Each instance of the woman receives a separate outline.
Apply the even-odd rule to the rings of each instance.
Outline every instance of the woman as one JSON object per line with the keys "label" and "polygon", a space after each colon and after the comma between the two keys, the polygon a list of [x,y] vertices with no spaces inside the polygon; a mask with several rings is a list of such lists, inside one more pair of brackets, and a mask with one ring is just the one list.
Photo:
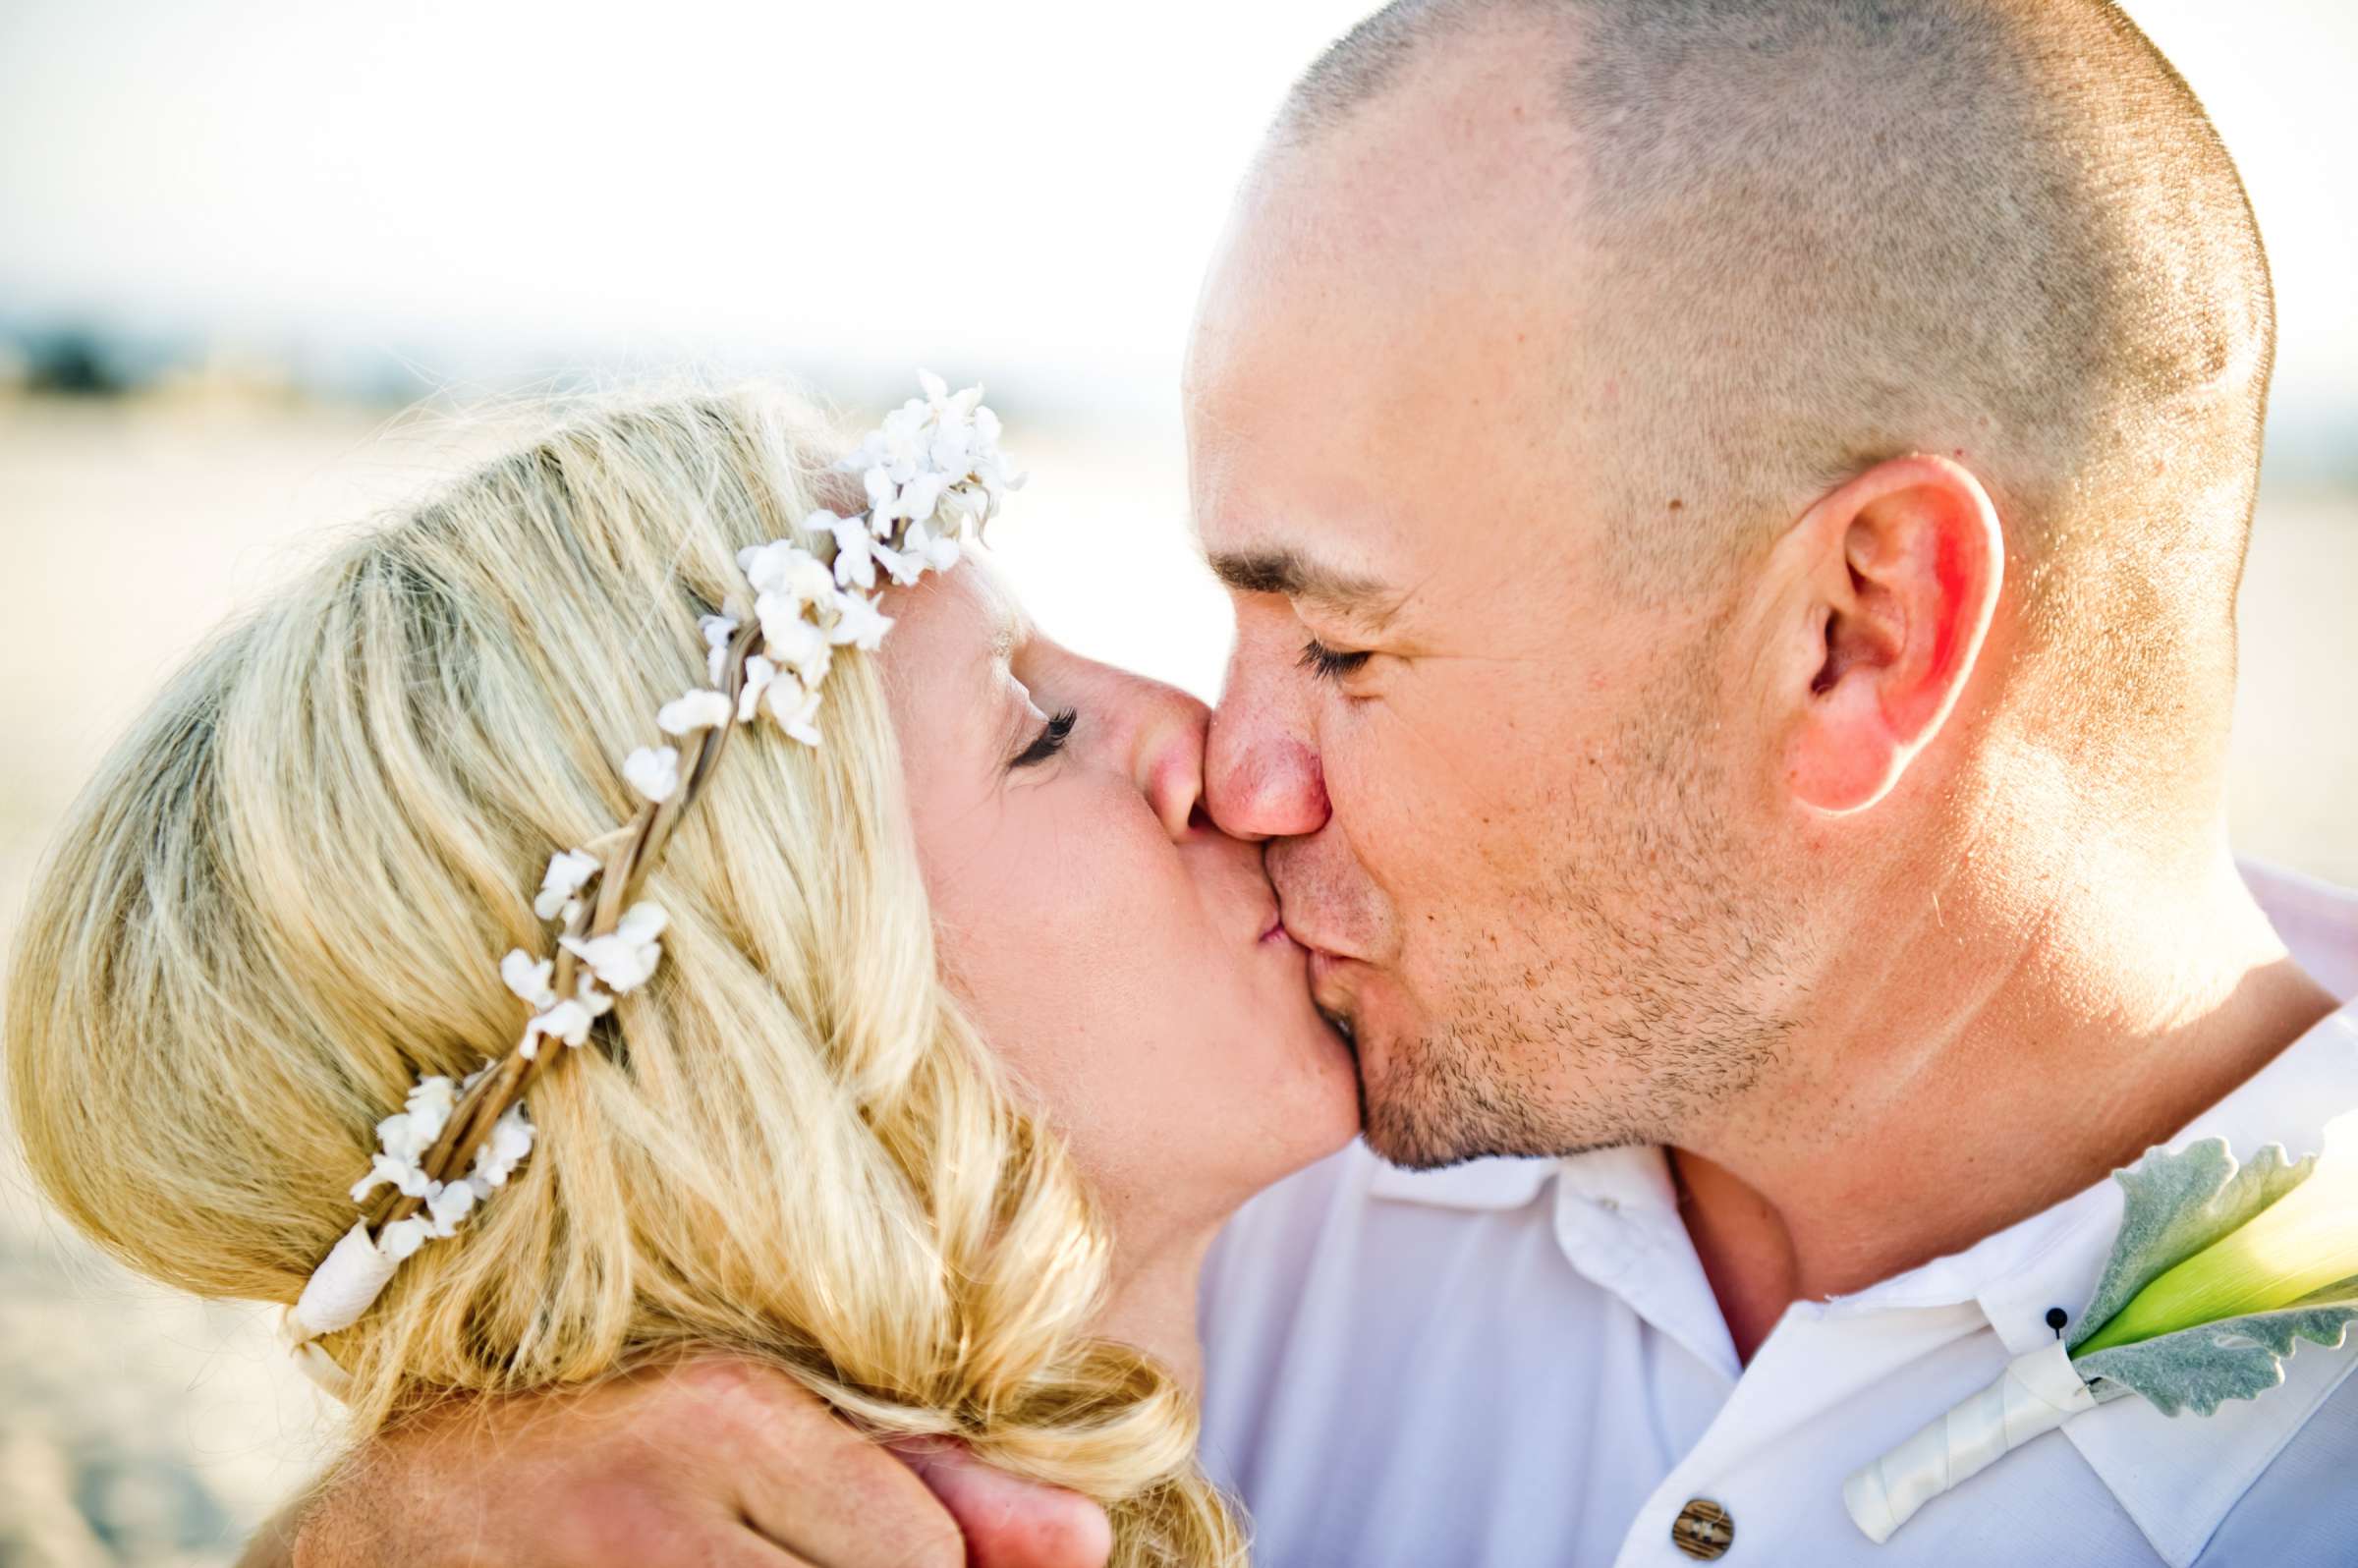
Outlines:
{"label": "woman", "polygon": [[791,401],[759,390],[612,406],[562,426],[337,555],[199,654],[105,765],[31,902],[8,993],[9,1088],[32,1170],[61,1210],[130,1265],[196,1294],[289,1303],[305,1355],[341,1383],[359,1436],[432,1394],[579,1384],[693,1344],[766,1355],[879,1435],[955,1434],[1006,1469],[1082,1490],[1109,1506],[1121,1563],[1239,1561],[1242,1533],[1194,1463],[1195,1267],[1213,1231],[1248,1195],[1348,1140],[1357,1102],[1346,1047],[1316,1013],[1254,847],[1218,835],[1197,811],[1205,713],[1186,697],[1056,649],[944,534],[996,499],[980,410],[932,384],[859,454],[869,510]]}

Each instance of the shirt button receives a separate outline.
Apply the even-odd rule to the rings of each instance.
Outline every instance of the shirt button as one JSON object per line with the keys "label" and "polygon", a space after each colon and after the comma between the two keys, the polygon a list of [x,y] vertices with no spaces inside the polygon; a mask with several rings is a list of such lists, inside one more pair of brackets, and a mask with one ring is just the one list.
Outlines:
{"label": "shirt button", "polygon": [[1726,1553],[1735,1538],[1732,1518],[1718,1503],[1708,1499],[1696,1498],[1687,1503],[1673,1522],[1670,1533],[1673,1544],[1687,1557],[1707,1561],[1716,1559]]}

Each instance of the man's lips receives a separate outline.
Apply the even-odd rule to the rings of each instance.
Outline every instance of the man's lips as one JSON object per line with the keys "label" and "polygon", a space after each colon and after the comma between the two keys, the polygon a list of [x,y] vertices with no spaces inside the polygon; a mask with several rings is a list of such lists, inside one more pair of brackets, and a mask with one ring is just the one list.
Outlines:
{"label": "man's lips", "polygon": [[1335,963],[1350,962],[1350,956],[1284,918],[1281,907],[1279,918],[1288,937],[1296,944],[1312,954],[1315,960]]}
{"label": "man's lips", "polygon": [[1308,954],[1308,979],[1314,1004],[1348,1039],[1355,1036],[1352,988],[1343,981],[1344,973],[1356,964],[1356,960],[1307,940],[1288,926],[1285,934],[1291,943]]}

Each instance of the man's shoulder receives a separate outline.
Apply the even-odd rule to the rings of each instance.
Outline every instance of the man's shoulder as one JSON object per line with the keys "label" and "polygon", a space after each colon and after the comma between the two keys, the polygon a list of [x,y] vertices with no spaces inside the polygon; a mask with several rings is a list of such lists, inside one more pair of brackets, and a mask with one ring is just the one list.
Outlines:
{"label": "man's shoulder", "polygon": [[2327,988],[2345,1000],[2358,996],[2358,889],[2343,887],[2313,876],[2246,859],[2237,863],[2245,883],[2297,963]]}
{"label": "man's shoulder", "polygon": [[2343,1375],[2218,1521],[2194,1568],[2228,1568],[2247,1563],[2346,1563],[2358,1550],[2358,1489],[2349,1480],[2358,1470],[2358,1376]]}

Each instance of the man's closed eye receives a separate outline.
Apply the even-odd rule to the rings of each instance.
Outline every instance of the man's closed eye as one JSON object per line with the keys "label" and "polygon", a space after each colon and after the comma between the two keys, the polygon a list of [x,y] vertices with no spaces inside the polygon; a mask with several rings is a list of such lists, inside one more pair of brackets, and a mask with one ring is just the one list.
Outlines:
{"label": "man's closed eye", "polygon": [[1305,644],[1299,659],[1299,666],[1321,680],[1338,680],[1362,669],[1374,655],[1366,650],[1342,650],[1331,648],[1314,638]]}

